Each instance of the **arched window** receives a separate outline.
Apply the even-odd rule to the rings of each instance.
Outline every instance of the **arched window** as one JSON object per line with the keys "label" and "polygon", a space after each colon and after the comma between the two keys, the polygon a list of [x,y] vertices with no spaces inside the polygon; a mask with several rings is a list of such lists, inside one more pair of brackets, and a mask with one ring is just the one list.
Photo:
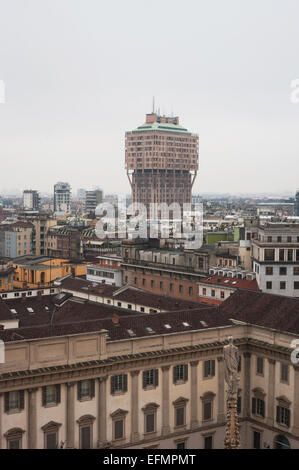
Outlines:
{"label": "arched window", "polygon": [[277,435],[274,440],[274,448],[277,449],[289,449],[291,448],[290,444],[288,440],[285,436],[281,435]]}

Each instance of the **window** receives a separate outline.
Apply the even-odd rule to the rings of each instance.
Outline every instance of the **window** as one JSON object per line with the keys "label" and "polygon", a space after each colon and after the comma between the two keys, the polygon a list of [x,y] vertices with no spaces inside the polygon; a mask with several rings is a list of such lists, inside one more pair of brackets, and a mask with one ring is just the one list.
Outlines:
{"label": "window", "polygon": [[184,365],[178,365],[173,367],[173,382],[174,384],[188,381],[188,365],[186,364],[182,364]]}
{"label": "window", "polygon": [[273,275],[273,267],[266,267],[266,275]]}
{"label": "window", "polygon": [[265,403],[263,399],[255,397],[253,397],[252,400],[252,414],[255,415],[265,418]]}
{"label": "window", "polygon": [[193,287],[190,286],[188,290],[189,291],[189,295],[193,295]]}
{"label": "window", "polygon": [[118,440],[125,439],[125,422],[128,411],[122,410],[123,409],[118,409],[118,410],[111,414],[111,416],[113,424],[113,440]]}
{"label": "window", "polygon": [[267,290],[271,290],[272,288],[272,282],[270,281],[269,283],[269,280],[266,284],[266,288]]}
{"label": "window", "polygon": [[116,375],[111,377],[111,394],[123,393],[127,392],[127,374],[123,374],[121,375]]}
{"label": "window", "polygon": [[154,280],[151,280],[151,288],[155,288],[154,287],[155,283],[154,285]]}
{"label": "window", "polygon": [[256,369],[256,373],[262,375],[263,375],[264,371],[264,359],[260,357],[257,357]]}
{"label": "window", "polygon": [[186,447],[186,442],[184,441],[182,442],[178,442],[176,445],[176,449],[179,450],[184,450]]}
{"label": "window", "polygon": [[253,448],[256,449],[260,449],[261,447],[261,433],[257,431],[253,431]]}
{"label": "window", "polygon": [[80,429],[80,448],[83,449],[90,449],[91,447],[91,427],[89,426],[81,426]]}
{"label": "window", "polygon": [[203,404],[203,420],[206,421],[211,419],[212,417],[212,402],[210,401],[208,401]]}
{"label": "window", "polygon": [[273,249],[265,249],[264,253],[264,257],[265,261],[275,261],[275,250]]}
{"label": "window", "polygon": [[60,401],[60,385],[50,385],[42,388],[42,406],[56,405],[61,402]]}
{"label": "window", "polygon": [[281,382],[288,382],[289,378],[289,368],[288,364],[281,363],[280,374],[280,378]]}
{"label": "window", "polygon": [[95,383],[94,379],[90,380],[87,380],[79,381],[77,385],[77,396],[78,400],[83,400],[92,399],[95,395]]}
{"label": "window", "polygon": [[156,415],[159,405],[158,405],[154,403],[149,403],[149,404],[145,406],[142,410],[144,413],[144,430],[145,434],[152,433],[156,432]]}
{"label": "window", "polygon": [[284,425],[288,427],[290,426],[290,409],[285,406],[278,405],[277,408],[277,413],[276,420],[278,424],[280,424]]}
{"label": "window", "polygon": [[183,286],[181,285],[179,285],[179,293],[183,293]]}
{"label": "window", "polygon": [[59,438],[58,436],[59,432],[59,428],[61,424],[51,421],[42,427],[42,429],[44,433],[44,448],[47,449],[56,449],[58,446]]}
{"label": "window", "polygon": [[299,290],[299,282],[295,281],[294,284],[294,288],[295,290]]}
{"label": "window", "polygon": [[6,391],[4,400],[5,412],[7,413],[20,411],[24,409],[24,392],[23,390],[21,391],[15,391],[7,392]]}
{"label": "window", "polygon": [[215,394],[211,392],[207,392],[201,397],[202,403],[202,420],[205,421],[209,421],[213,419],[213,402],[215,395]]}
{"label": "window", "polygon": [[294,267],[293,272],[293,273],[295,276],[299,276],[299,267]]}
{"label": "window", "polygon": [[280,290],[286,290],[286,285],[287,285],[285,281],[280,281]]}
{"label": "window", "polygon": [[204,439],[204,449],[212,449],[213,447],[213,437],[212,435],[210,436],[205,436]]}
{"label": "window", "polygon": [[149,387],[158,387],[159,371],[158,369],[150,369],[152,370],[143,371],[143,388],[145,389]]}
{"label": "window", "polygon": [[211,296],[214,297],[215,297],[216,293],[215,290],[211,290]]}
{"label": "window", "polygon": [[283,276],[287,275],[287,267],[280,267],[280,275]]}
{"label": "window", "polygon": [[114,422],[114,438],[117,439],[122,439],[124,435],[124,424],[123,420],[118,420]]}
{"label": "window", "polygon": [[293,250],[288,250],[288,261],[293,261]]}
{"label": "window", "polygon": [[221,291],[220,295],[222,300],[223,299],[225,298],[225,294],[224,291]]}
{"label": "window", "polygon": [[215,360],[209,360],[204,362],[204,377],[206,378],[210,377],[214,377],[215,375]]}
{"label": "window", "polygon": [[284,261],[284,251],[285,250],[281,249],[279,251],[279,261]]}
{"label": "window", "polygon": [[25,431],[20,428],[13,428],[3,435],[6,439],[7,443],[7,449],[21,449],[22,447],[22,437]]}
{"label": "window", "polygon": [[186,422],[186,405],[188,400],[184,398],[180,398],[173,402],[174,408],[174,419],[175,427],[180,427],[185,426]]}

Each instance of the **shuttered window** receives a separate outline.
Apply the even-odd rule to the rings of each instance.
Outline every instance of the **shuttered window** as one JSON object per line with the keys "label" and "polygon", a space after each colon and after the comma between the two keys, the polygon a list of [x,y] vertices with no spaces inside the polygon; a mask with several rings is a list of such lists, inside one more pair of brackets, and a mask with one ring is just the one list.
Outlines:
{"label": "shuttered window", "polygon": [[127,374],[123,374],[121,375],[116,375],[111,377],[111,394],[122,393],[127,392]]}
{"label": "shuttered window", "polygon": [[255,398],[252,398],[252,413],[255,415],[262,416],[260,417],[265,417],[265,402],[261,399],[257,398],[253,397]]}
{"label": "shuttered window", "polygon": [[206,378],[210,377],[214,377],[215,375],[215,360],[209,360],[204,362],[204,377]]}
{"label": "shuttered window", "polygon": [[277,406],[277,418],[276,416],[277,423],[285,425],[288,427],[290,426],[290,411],[289,409],[282,406]]}
{"label": "shuttered window", "polygon": [[77,390],[77,394],[78,400],[87,399],[92,399],[95,395],[95,383],[94,379],[89,379],[91,380],[87,380],[79,381],[78,383]]}
{"label": "shuttered window", "polygon": [[19,411],[24,409],[24,391],[23,390],[19,391],[5,392],[4,403],[4,411],[7,413],[11,411]]}
{"label": "shuttered window", "polygon": [[59,404],[61,400],[60,395],[61,397],[60,390],[60,385],[49,385],[51,386],[46,386],[42,388],[42,405],[44,406],[56,404]]}
{"label": "shuttered window", "polygon": [[184,382],[188,381],[188,365],[186,364],[182,364],[184,365],[178,365],[173,367],[173,382],[176,383],[180,382]]}
{"label": "shuttered window", "polygon": [[143,372],[143,386],[144,390],[145,388],[153,386],[156,387],[158,386],[159,374],[159,370],[157,369],[152,369]]}

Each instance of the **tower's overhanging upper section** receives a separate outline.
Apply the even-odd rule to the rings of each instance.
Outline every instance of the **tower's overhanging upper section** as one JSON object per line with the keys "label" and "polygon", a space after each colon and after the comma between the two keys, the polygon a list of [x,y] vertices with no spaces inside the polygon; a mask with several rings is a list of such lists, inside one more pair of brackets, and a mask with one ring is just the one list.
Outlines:
{"label": "tower's overhanging upper section", "polygon": [[179,117],[161,116],[154,112],[146,115],[146,122],[132,131],[126,132],[126,167],[127,171],[131,171],[138,170],[142,171],[147,170],[165,170],[169,171],[174,170],[198,172],[198,144],[199,140],[198,135],[190,132],[185,128],[179,124]]}

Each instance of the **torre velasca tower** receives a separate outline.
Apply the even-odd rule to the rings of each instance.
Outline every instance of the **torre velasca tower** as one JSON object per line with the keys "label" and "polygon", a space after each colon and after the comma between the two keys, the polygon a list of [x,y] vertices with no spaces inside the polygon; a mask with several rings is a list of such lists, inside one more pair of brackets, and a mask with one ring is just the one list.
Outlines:
{"label": "torre velasca tower", "polygon": [[179,118],[162,116],[154,112],[146,115],[146,122],[133,131],[126,132],[125,154],[126,158],[126,169],[132,191],[132,201],[144,204],[149,212],[151,203],[179,203],[182,209],[184,203],[192,203],[192,188],[198,171],[198,135],[193,134],[179,124]]}

